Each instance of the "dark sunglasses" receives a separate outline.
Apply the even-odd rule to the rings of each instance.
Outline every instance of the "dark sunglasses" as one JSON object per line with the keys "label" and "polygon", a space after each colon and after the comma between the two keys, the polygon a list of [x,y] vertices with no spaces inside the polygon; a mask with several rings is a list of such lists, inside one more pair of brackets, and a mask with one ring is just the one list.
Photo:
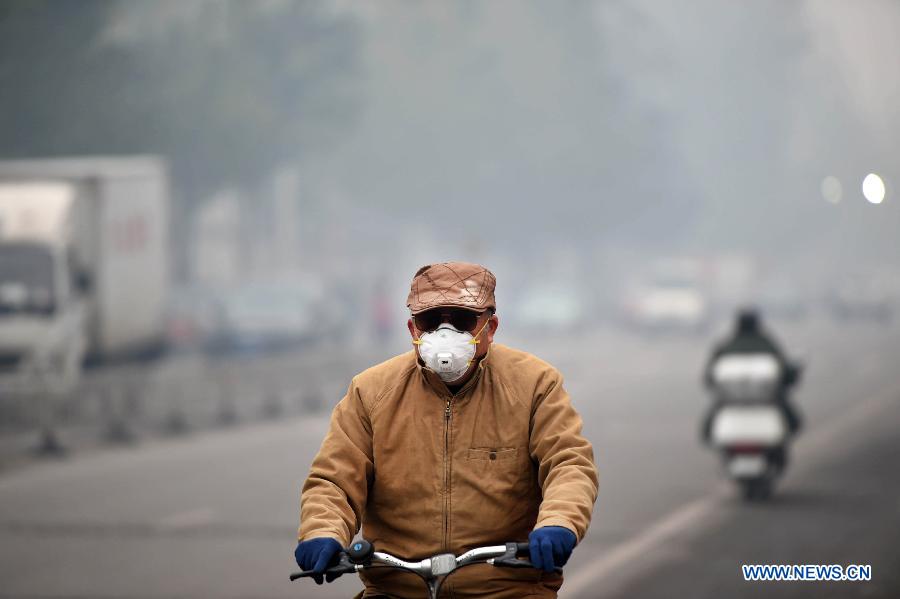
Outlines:
{"label": "dark sunglasses", "polygon": [[477,324],[479,319],[485,312],[474,312],[464,309],[449,309],[439,308],[420,313],[413,316],[413,320],[416,327],[419,331],[425,332],[429,332],[438,328],[442,323],[447,322],[460,331],[473,332]]}

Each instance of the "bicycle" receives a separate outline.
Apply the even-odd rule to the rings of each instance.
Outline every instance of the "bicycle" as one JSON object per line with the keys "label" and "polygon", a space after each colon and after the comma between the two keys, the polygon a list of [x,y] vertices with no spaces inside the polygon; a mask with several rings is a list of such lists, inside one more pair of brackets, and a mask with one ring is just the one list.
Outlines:
{"label": "bicycle", "polygon": [[[414,562],[406,561],[388,553],[376,551],[369,541],[361,540],[355,542],[348,548],[340,552],[337,564],[325,570],[325,574],[331,574],[333,578],[371,568],[394,568],[414,573],[422,578],[428,589],[430,599],[437,599],[442,585],[449,575],[460,568],[477,563],[487,563],[496,567],[523,568],[534,568],[528,560],[518,558],[529,556],[529,544],[511,542],[501,545],[477,547],[457,556],[451,553],[442,553]],[[294,573],[290,577],[291,581],[315,575],[313,570]],[[554,572],[561,574],[563,569],[556,567]]]}

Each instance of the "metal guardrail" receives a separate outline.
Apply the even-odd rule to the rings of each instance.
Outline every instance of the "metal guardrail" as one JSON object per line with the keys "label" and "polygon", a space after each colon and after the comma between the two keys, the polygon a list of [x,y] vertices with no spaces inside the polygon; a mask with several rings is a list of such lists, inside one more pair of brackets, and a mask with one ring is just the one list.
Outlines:
{"label": "metal guardrail", "polygon": [[104,367],[86,371],[77,387],[68,393],[51,393],[22,389],[0,392],[0,461],[12,450],[2,443],[4,437],[30,435],[36,440],[32,448],[39,453],[57,455],[77,447],[82,441],[73,439],[75,430],[91,444],[131,444],[146,436],[178,436],[191,432],[271,419],[322,413],[340,400],[353,374],[378,360],[365,352],[350,357],[333,349],[307,348],[303,350],[260,355],[213,358],[201,353],[178,353],[166,356],[154,362]]}

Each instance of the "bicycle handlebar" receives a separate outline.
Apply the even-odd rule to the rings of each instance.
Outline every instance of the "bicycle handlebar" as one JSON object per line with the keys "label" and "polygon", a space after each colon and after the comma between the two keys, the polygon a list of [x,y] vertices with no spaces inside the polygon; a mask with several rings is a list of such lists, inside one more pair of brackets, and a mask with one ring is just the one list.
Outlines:
{"label": "bicycle handlebar", "polygon": [[[524,568],[535,568],[530,562],[519,558],[529,556],[530,551],[528,543],[507,543],[503,545],[485,546],[472,549],[458,556],[448,553],[435,555],[416,562],[406,561],[388,553],[376,551],[367,541],[359,541],[351,547],[340,552],[338,564],[326,569],[323,574],[332,574],[334,578],[345,574],[359,571],[371,567],[391,567],[416,573],[427,580],[446,575],[461,567],[477,563],[487,563],[497,567]],[[295,573],[290,576],[291,581],[315,575],[313,570]],[[563,568],[555,567],[554,572],[561,574]],[[372,561],[377,561],[379,565],[373,565]]]}

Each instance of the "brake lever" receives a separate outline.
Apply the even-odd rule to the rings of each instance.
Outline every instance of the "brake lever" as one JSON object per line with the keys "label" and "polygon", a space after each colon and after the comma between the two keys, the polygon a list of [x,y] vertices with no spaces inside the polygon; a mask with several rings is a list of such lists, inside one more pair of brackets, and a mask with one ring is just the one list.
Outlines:
{"label": "brake lever", "polygon": [[[506,543],[506,550],[504,554],[495,558],[491,562],[494,566],[513,568],[532,568],[537,569],[530,561],[517,558],[518,555],[528,555],[530,546],[526,543]],[[562,574],[563,571],[561,567],[556,567],[552,570],[558,574]]]}
{"label": "brake lever", "polygon": [[[334,580],[344,574],[356,572],[356,567],[349,559],[345,552],[341,552],[339,562],[335,565],[326,569],[321,575],[332,574]],[[290,575],[290,580],[294,581],[304,577],[311,577],[317,573],[312,570],[308,570],[294,573]]]}

